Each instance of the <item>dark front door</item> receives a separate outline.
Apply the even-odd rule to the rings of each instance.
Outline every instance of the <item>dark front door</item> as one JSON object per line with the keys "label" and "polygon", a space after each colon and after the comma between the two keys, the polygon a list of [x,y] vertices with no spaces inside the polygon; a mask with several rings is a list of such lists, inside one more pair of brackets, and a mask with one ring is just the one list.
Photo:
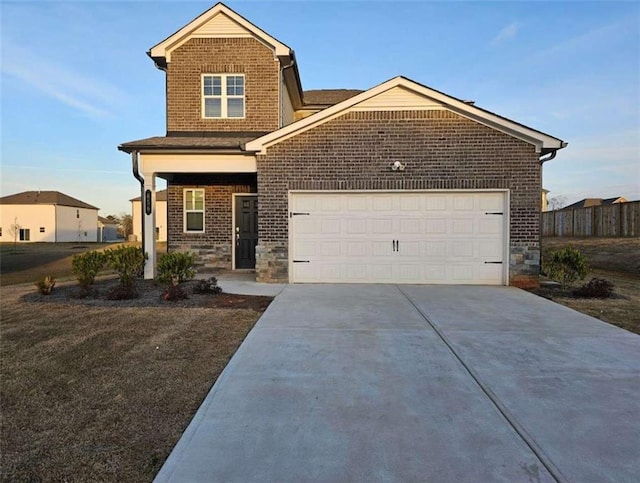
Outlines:
{"label": "dark front door", "polygon": [[240,269],[251,269],[255,268],[255,249],[258,239],[257,214],[257,195],[244,195],[236,197],[235,228],[235,268]]}

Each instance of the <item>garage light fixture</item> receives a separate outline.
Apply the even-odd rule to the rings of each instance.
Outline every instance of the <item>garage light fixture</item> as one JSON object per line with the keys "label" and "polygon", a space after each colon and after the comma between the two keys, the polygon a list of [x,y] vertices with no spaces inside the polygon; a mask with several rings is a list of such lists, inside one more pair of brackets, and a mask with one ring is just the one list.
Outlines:
{"label": "garage light fixture", "polygon": [[391,170],[396,171],[404,171],[406,166],[406,164],[403,164],[399,161],[395,161],[391,166]]}

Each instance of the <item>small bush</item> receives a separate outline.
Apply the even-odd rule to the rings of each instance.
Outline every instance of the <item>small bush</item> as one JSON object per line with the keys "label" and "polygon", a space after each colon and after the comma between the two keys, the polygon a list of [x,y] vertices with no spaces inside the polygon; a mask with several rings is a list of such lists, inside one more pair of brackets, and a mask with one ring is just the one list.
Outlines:
{"label": "small bush", "polygon": [[190,298],[181,286],[177,285],[170,285],[162,298],[166,301],[176,301]]}
{"label": "small bush", "polygon": [[105,253],[96,251],[90,251],[75,255],[72,259],[72,271],[81,287],[86,290],[93,284],[97,275],[104,267],[107,258]]}
{"label": "small bush", "polygon": [[198,280],[196,284],[193,288],[193,293],[198,294],[218,294],[222,292],[222,288],[218,286],[218,282],[216,277],[211,277],[205,280]]}
{"label": "small bush", "polygon": [[33,284],[38,288],[39,293],[43,295],[49,295],[52,291],[56,283],[54,278],[50,276],[45,276],[44,278],[37,281]]}
{"label": "small bush", "polygon": [[171,252],[161,256],[158,261],[157,266],[158,275],[156,277],[159,282],[175,285],[191,279],[195,276],[196,272],[194,268],[195,258],[196,257],[194,253]]}
{"label": "small bush", "polygon": [[127,284],[120,283],[110,289],[107,293],[106,298],[109,300],[130,300],[138,297],[138,293],[133,283]]}
{"label": "small bush", "polygon": [[142,274],[147,256],[141,249],[133,246],[119,246],[117,248],[106,250],[107,264],[119,274],[120,285],[130,286],[134,284],[136,278]]}
{"label": "small bush", "polygon": [[608,298],[612,296],[614,287],[612,283],[605,279],[595,277],[574,292],[575,294],[582,297],[595,298]]}
{"label": "small bush", "polygon": [[560,282],[565,289],[578,279],[583,280],[588,272],[587,260],[581,252],[570,245],[562,249],[552,252],[548,258],[543,264],[543,269],[547,276],[556,281]]}

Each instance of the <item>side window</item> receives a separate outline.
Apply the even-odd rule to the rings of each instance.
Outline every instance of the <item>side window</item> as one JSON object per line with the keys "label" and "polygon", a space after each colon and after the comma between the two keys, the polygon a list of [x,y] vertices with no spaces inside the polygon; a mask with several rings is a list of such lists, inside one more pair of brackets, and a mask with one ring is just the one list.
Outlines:
{"label": "side window", "polygon": [[184,189],[184,232],[204,232],[204,189]]}

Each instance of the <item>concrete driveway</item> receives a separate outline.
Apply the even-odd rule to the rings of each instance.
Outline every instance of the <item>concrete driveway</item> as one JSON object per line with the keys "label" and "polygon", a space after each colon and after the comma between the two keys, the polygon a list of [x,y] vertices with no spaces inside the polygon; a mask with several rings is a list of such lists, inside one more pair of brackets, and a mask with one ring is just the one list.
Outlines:
{"label": "concrete driveway", "polygon": [[640,481],[640,337],[525,292],[507,287],[355,285],[288,285],[267,310],[224,371],[158,475],[156,481],[192,482],[417,481],[439,482]]}

